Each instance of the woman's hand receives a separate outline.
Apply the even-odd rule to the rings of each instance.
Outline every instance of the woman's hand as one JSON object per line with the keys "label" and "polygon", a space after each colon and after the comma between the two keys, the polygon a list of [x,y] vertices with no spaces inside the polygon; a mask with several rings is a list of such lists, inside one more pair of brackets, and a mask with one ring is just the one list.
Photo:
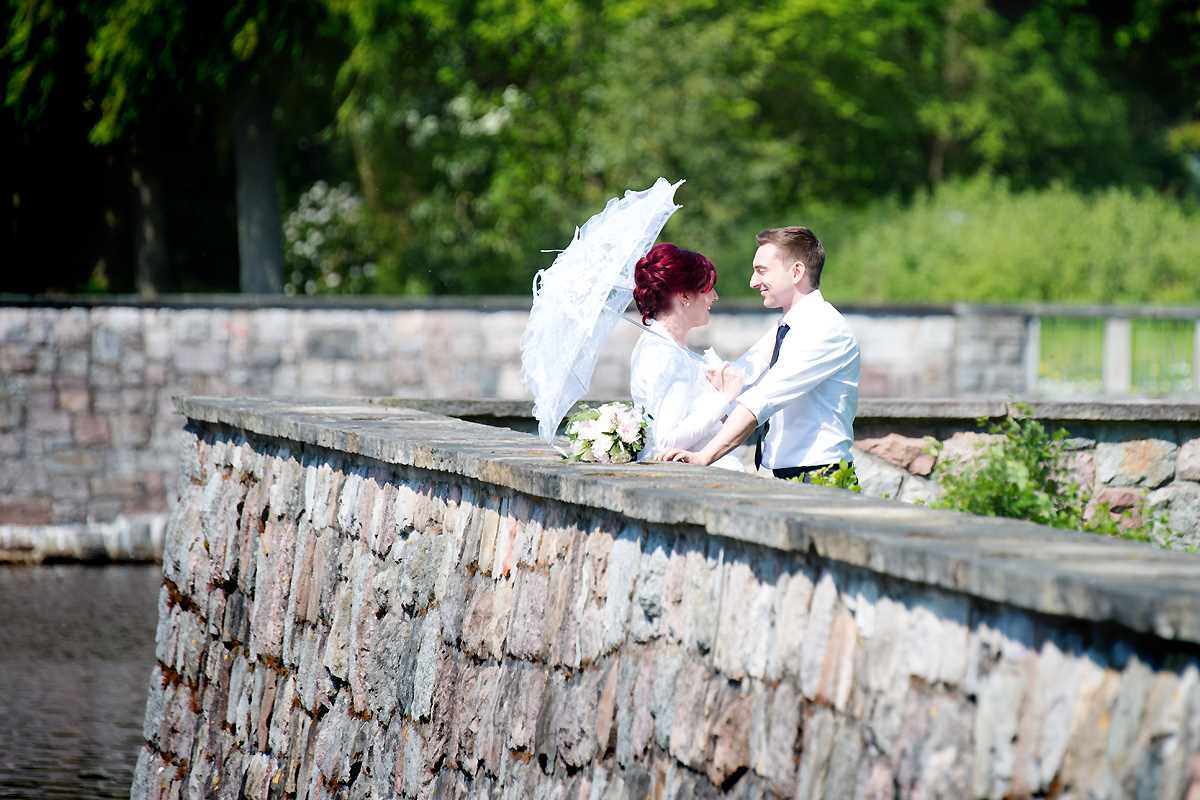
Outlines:
{"label": "woman's hand", "polygon": [[699,463],[695,460],[697,454],[677,448],[670,448],[655,455],[651,460],[662,461],[681,461],[687,463]]}
{"label": "woman's hand", "polygon": [[709,370],[706,374],[709,380],[716,389],[727,401],[731,402],[736,399],[741,392],[744,384],[744,377],[740,370],[726,361],[719,370]]}

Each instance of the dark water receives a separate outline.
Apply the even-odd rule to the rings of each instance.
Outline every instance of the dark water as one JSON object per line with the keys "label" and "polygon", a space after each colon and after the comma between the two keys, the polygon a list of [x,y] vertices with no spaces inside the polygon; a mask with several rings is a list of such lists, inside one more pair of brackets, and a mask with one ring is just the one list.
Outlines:
{"label": "dark water", "polygon": [[153,666],[158,590],[162,580],[160,565],[56,566],[0,566],[0,798],[128,798],[135,764],[142,741],[142,726],[147,690]]}

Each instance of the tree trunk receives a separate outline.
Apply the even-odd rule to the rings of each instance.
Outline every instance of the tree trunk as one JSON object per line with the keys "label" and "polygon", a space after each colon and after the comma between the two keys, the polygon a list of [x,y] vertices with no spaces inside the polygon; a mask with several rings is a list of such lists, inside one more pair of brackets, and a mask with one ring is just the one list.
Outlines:
{"label": "tree trunk", "polygon": [[168,257],[160,153],[156,127],[146,119],[131,138],[130,150],[131,212],[131,227],[133,239],[135,279],[138,293],[144,297],[154,297],[168,291]]}
{"label": "tree trunk", "polygon": [[270,96],[261,85],[255,85],[246,77],[235,83],[234,112],[234,143],[240,272],[240,288],[243,293],[281,293],[283,286],[283,271],[280,245],[281,221],[277,187],[277,172],[273,104]]}

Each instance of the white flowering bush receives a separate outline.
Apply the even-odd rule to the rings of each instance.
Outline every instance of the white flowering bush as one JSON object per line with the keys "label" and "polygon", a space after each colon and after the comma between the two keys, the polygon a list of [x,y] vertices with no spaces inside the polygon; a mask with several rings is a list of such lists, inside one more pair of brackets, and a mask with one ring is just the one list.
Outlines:
{"label": "white flowering bush", "polygon": [[300,196],[296,209],[290,212],[284,224],[284,259],[287,269],[287,280],[283,289],[287,295],[348,294],[368,293],[373,290],[378,269],[373,257],[361,200],[348,185],[330,186],[325,181],[318,181]]}
{"label": "white flowering bush", "polygon": [[567,461],[577,461],[620,464],[633,461],[646,444],[646,429],[649,418],[641,408],[625,403],[616,402],[602,405],[594,409],[581,403],[578,411],[567,418],[566,434],[573,446],[567,457]]}

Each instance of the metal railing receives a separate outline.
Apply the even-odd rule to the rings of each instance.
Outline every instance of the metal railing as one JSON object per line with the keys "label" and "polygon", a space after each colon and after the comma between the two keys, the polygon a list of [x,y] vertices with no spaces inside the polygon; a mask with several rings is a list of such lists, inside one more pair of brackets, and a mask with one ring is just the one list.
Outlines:
{"label": "metal railing", "polygon": [[1195,319],[1162,315],[1141,317],[1131,316],[1088,317],[1075,315],[1048,315],[1033,317],[1028,344],[1037,351],[1029,363],[1036,364],[1035,393],[1042,396],[1073,397],[1187,398],[1198,395],[1200,328]]}

